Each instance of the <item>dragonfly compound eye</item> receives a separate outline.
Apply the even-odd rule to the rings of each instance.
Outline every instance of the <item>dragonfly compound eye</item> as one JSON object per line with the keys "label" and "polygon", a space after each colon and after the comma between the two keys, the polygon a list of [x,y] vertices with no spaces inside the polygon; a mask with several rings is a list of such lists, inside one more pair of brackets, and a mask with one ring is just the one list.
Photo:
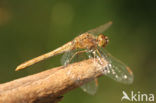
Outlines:
{"label": "dragonfly compound eye", "polygon": [[100,34],[97,38],[99,48],[100,47],[105,47],[109,41],[107,36],[105,36],[102,34]]}

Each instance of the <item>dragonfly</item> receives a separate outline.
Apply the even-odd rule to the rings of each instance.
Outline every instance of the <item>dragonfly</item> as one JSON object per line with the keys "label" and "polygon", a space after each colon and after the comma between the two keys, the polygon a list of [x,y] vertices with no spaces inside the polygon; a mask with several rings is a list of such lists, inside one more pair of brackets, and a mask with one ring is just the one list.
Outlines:
{"label": "dragonfly", "polygon": [[[113,79],[118,82],[129,84],[131,84],[133,81],[133,73],[130,68],[123,63],[119,60],[114,57],[108,52],[105,49],[105,48],[109,41],[108,37],[102,34],[112,25],[112,21],[111,21],[90,30],[76,37],[71,41],[68,42],[62,46],[54,50],[42,55],[23,63],[18,66],[17,67],[15,70],[16,71],[26,68],[34,64],[44,60],[51,57],[59,54],[64,53],[64,54],[61,60],[63,65],[66,66],[71,63],[80,61],[85,59],[96,58],[96,61],[94,62],[98,62],[98,63],[97,67],[101,69],[102,69],[103,74]],[[84,91],[92,95],[96,93],[98,85],[97,80],[97,78],[93,78],[96,80],[85,84],[82,86],[81,87]],[[108,65],[104,67],[102,58],[103,59],[109,63],[106,64]]]}

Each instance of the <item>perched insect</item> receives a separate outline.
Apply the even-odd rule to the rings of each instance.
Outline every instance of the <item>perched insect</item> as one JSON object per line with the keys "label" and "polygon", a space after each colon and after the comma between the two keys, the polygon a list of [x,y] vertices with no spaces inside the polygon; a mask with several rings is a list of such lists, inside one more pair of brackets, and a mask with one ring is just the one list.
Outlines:
{"label": "perched insect", "polygon": [[[63,64],[66,65],[72,62],[78,61],[82,60],[86,58],[96,58],[98,61],[98,68],[103,69],[103,74],[110,77],[118,82],[129,83],[129,84],[133,82],[133,74],[129,67],[128,67],[124,64],[115,58],[110,55],[104,48],[107,44],[109,40],[108,41],[108,37],[101,34],[111,26],[112,22],[108,22],[108,23],[102,25],[94,29],[88,31],[76,37],[71,41],[56,49],[48,53],[44,54],[40,56],[30,60],[20,65],[16,68],[16,71],[23,69],[32,65],[36,63],[61,53],[65,53],[62,59]],[[91,82],[82,86],[82,89],[90,94],[94,94],[96,91],[97,85],[93,82]],[[107,67],[103,67],[102,62],[103,62],[101,58],[105,59],[108,63]]]}

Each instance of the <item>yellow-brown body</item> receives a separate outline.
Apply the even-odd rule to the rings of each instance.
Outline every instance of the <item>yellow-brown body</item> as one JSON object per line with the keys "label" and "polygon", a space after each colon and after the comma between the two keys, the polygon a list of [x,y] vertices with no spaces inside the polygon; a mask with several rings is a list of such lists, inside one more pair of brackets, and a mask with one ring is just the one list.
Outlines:
{"label": "yellow-brown body", "polygon": [[82,34],[74,39],[73,41],[74,47],[73,45],[73,49],[89,49],[97,47],[97,41],[96,37],[91,34],[87,33],[83,33],[85,34]]}

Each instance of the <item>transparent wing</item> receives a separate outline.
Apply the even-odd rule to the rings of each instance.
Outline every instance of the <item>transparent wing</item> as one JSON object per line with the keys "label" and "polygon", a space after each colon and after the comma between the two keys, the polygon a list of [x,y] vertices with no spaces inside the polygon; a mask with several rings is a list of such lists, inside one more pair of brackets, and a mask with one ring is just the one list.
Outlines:
{"label": "transparent wing", "polygon": [[93,55],[91,51],[90,50],[82,49],[78,49],[76,50],[72,50],[64,53],[64,54],[61,59],[61,64],[64,65],[70,64],[76,62],[83,61],[81,60],[86,60],[90,58],[93,58]]}
{"label": "transparent wing", "polygon": [[70,58],[73,57],[71,56],[77,52],[75,51],[68,51],[64,53],[61,59],[61,65],[64,65],[65,66],[69,64],[70,62],[71,64]]}
{"label": "transparent wing", "polygon": [[98,87],[95,81],[93,80],[81,86],[81,89],[85,92],[89,94],[94,95],[96,92]]}
{"label": "transparent wing", "polygon": [[[70,63],[72,63],[80,61],[91,58],[93,58],[93,55],[91,51],[77,50],[74,50],[67,52],[62,56],[61,63],[66,66],[67,65]],[[85,92],[89,94],[94,95],[95,94],[97,89],[97,85],[95,81],[93,80],[81,86],[81,89]],[[72,75],[69,70],[68,74],[71,75]],[[93,78],[94,80],[94,77]]]}
{"label": "transparent wing", "polygon": [[[101,57],[105,59],[107,62],[108,60],[108,65],[105,67],[101,67],[102,70],[104,75],[105,75],[119,82],[120,82],[124,83],[129,84],[133,82],[133,74],[129,67],[127,66],[123,63],[115,58],[109,54],[106,50],[98,48],[100,49],[97,50],[101,53],[96,55],[100,56],[98,57],[100,58]],[[100,64],[101,63],[102,63],[100,60],[99,58]]]}
{"label": "transparent wing", "polygon": [[62,55],[61,64],[63,65],[67,65],[72,63],[81,61],[89,58],[88,55],[85,50],[70,50],[72,51],[65,52],[63,56]]}
{"label": "transparent wing", "polygon": [[94,29],[88,31],[89,33],[94,34],[98,34],[102,33],[108,29],[112,24],[112,21],[108,22],[107,23],[100,26]]}

